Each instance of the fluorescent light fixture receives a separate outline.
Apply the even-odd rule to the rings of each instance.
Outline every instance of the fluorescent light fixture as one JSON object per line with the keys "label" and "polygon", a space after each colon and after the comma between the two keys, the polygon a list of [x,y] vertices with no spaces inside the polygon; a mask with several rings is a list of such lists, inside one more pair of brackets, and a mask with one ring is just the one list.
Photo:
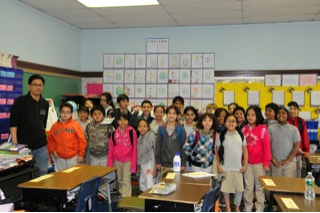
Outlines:
{"label": "fluorescent light fixture", "polygon": [[140,6],[155,5],[159,5],[158,1],[156,0],[76,0],[87,7],[114,7],[133,6]]}

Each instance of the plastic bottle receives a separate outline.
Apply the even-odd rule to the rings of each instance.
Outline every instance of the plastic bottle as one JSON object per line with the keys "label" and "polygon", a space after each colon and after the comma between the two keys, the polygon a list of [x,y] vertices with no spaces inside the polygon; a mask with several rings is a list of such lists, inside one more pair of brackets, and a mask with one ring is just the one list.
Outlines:
{"label": "plastic bottle", "polygon": [[305,178],[305,199],[310,200],[314,200],[315,198],[314,180],[314,178],[312,175],[312,172],[308,172],[308,174]]}
{"label": "plastic bottle", "polygon": [[178,152],[176,152],[173,160],[173,171],[176,172],[180,172],[181,162],[180,153]]}

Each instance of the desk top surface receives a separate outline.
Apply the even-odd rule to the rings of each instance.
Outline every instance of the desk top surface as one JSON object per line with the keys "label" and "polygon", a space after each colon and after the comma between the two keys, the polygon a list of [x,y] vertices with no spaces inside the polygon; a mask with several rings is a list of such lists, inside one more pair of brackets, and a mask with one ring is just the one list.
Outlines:
{"label": "desk top surface", "polygon": [[[259,179],[265,189],[269,191],[276,192],[298,193],[300,194],[305,192],[305,179],[303,178],[280,177],[268,176],[260,176]],[[273,186],[267,185],[263,179],[268,179],[273,181],[275,185],[276,186]],[[316,186],[315,189],[316,194],[320,194],[320,188]]]}
{"label": "desk top surface", "polygon": [[102,177],[116,170],[116,168],[112,167],[95,166],[89,165],[77,165],[58,172],[48,174],[44,176],[23,183],[18,185],[18,187],[23,188],[43,189],[64,190],[71,190],[80,185],[84,182],[96,176]]}
{"label": "desk top surface", "polygon": [[211,186],[212,177],[194,178],[182,175],[182,174],[187,173],[191,173],[189,172],[178,172],[168,171],[168,174],[172,173],[176,174],[174,175],[174,179],[169,179],[165,178],[169,176],[166,175],[165,177],[162,177],[160,181],[163,182],[176,183],[192,184],[203,185],[207,185]]}
{"label": "desk top surface", "polygon": [[309,162],[312,164],[320,164],[320,154],[316,153],[318,154],[311,154],[309,158]]}
{"label": "desk top surface", "polygon": [[203,185],[178,183],[177,186],[176,191],[173,192],[167,195],[162,195],[152,194],[150,189],[143,193],[139,195],[139,198],[149,199],[154,200],[158,200],[175,202],[192,204],[196,204],[200,202],[200,201],[204,196],[211,188],[211,186],[207,185]]}
{"label": "desk top surface", "polygon": [[[312,200],[306,200],[304,197],[304,195],[288,194],[275,194],[273,195],[279,207],[282,212],[319,212],[320,210],[320,197],[316,197],[315,200],[311,201]],[[298,207],[300,209],[290,209],[286,207],[281,198],[291,198],[295,203]]]}

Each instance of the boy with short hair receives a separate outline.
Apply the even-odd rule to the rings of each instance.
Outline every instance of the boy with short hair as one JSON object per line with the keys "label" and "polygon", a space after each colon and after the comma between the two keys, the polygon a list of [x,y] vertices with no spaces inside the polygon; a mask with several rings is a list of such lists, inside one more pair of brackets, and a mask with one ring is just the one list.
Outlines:
{"label": "boy with short hair", "polygon": [[172,105],[176,106],[179,110],[180,114],[178,116],[178,122],[182,125],[184,125],[185,120],[183,111],[184,109],[184,98],[180,96],[176,96],[173,98]]}
{"label": "boy with short hair", "polygon": [[305,157],[309,155],[310,144],[306,125],[305,120],[298,116],[299,111],[300,109],[298,103],[294,101],[292,101],[287,104],[287,106],[291,108],[290,109],[289,114],[288,123],[297,127],[299,131],[301,139],[298,152],[296,156],[297,162],[297,178],[301,178],[302,163],[303,159],[301,159],[301,155]]}
{"label": "boy with short hair", "polygon": [[141,104],[142,115],[139,116],[140,107],[137,107],[135,111],[131,117],[130,122],[130,126],[132,126],[137,132],[137,125],[140,119],[146,119],[148,123],[149,126],[154,119],[151,115],[152,105],[151,101],[147,100],[143,100]]}
{"label": "boy with short hair", "polygon": [[118,121],[120,118],[121,114],[128,114],[128,118],[130,121],[132,115],[128,109],[127,110],[129,103],[129,97],[127,95],[123,94],[122,94],[117,97],[117,103],[119,107],[120,108],[117,108],[110,113],[110,116],[114,119],[112,123],[113,127],[116,129],[118,128],[119,124],[118,125]]}
{"label": "boy with short hair", "polygon": [[215,103],[211,103],[207,105],[205,109],[206,112],[214,115],[216,109],[218,109],[218,107]]}

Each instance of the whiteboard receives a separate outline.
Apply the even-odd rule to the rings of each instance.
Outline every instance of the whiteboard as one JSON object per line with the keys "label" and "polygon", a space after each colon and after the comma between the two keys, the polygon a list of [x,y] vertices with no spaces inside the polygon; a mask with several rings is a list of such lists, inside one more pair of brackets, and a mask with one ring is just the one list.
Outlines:
{"label": "whiteboard", "polygon": [[310,103],[311,101],[310,105],[313,106],[320,106],[320,91],[311,91],[310,94]]}
{"label": "whiteboard", "polygon": [[224,105],[228,105],[233,102],[234,102],[234,91],[224,91]]}
{"label": "whiteboard", "polygon": [[248,91],[248,106],[255,105],[260,105],[260,91]]}
{"label": "whiteboard", "polygon": [[273,91],[272,96],[272,102],[273,102],[279,105],[280,106],[284,106],[284,102],[285,98],[284,95],[284,91]]}

